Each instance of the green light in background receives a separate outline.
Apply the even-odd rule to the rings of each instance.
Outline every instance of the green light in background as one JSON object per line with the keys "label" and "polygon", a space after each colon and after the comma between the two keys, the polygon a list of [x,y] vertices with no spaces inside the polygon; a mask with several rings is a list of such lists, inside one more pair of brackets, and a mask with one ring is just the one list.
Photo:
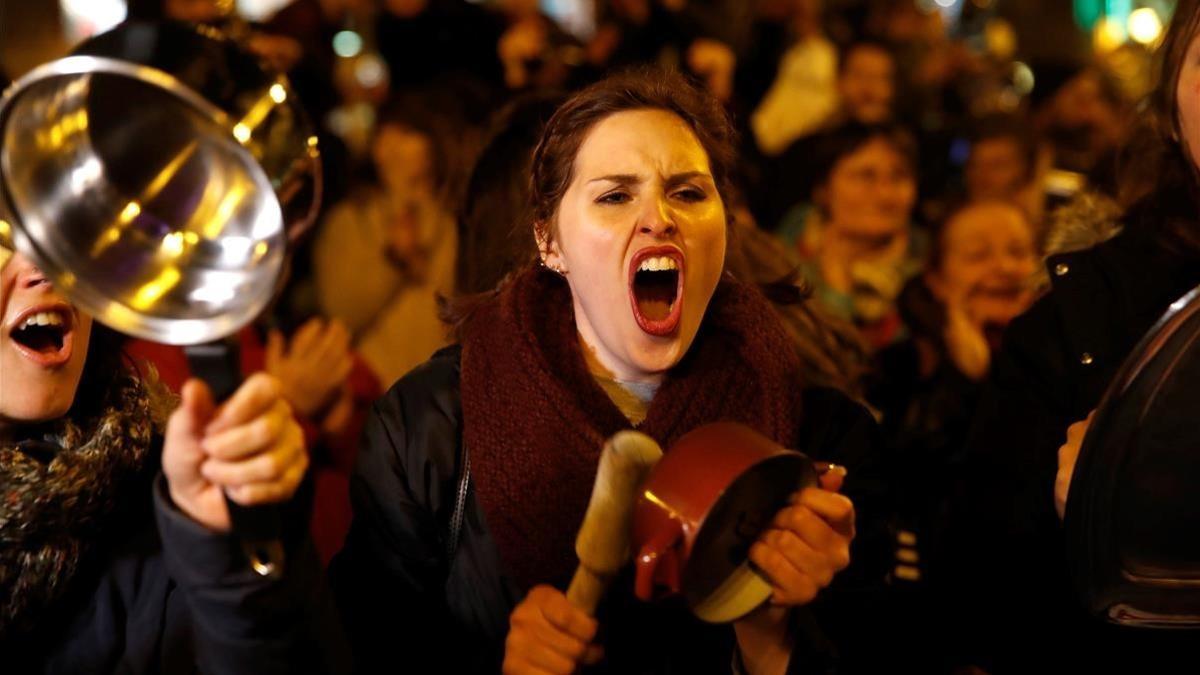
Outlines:
{"label": "green light in background", "polygon": [[1085,31],[1090,32],[1098,21],[1104,14],[1105,6],[1105,0],[1073,0],[1074,12],[1076,23]]}
{"label": "green light in background", "polygon": [[1127,21],[1129,16],[1133,9],[1133,4],[1132,0],[1106,0],[1105,5],[1105,14],[1110,18],[1121,23],[1123,26]]}

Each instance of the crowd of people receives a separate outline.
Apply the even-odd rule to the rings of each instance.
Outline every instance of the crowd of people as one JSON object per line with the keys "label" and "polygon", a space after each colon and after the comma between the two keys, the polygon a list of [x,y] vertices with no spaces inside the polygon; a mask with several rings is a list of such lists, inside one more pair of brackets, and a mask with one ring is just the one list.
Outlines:
{"label": "crowd of people", "polygon": [[[1196,284],[1195,109],[1197,2],[1179,1],[1149,130],[1141,135],[1134,104],[1096,62],[1039,72],[1033,97],[1008,80],[1013,55],[990,53],[951,33],[937,9],[907,0],[828,6],[820,0],[612,0],[597,2],[595,30],[586,40],[559,26],[531,0],[296,0],[259,25],[230,18],[218,0],[130,1],[130,18],[219,24],[291,79],[319,129],[327,196],[314,233],[297,247],[283,298],[238,337],[247,384],[217,416],[178,348],[128,339],[63,308],[74,363],[37,409],[9,386],[24,364],[0,360],[0,489],[0,624],[0,652],[19,652],[32,669],[168,671],[192,659],[217,672],[340,669],[352,656],[360,671],[425,672],[679,672],[1146,672],[1184,652],[1186,639],[1105,627],[1075,602],[1062,558],[1061,509],[1083,426],[1120,361],[1168,303]],[[614,596],[593,619],[565,602],[575,539],[605,437],[632,425],[668,445],[691,427],[730,418],[846,471],[795,497],[749,555],[774,586],[770,606],[729,628],[704,624],[670,604],[648,607]],[[228,527],[221,491],[240,502],[315,504],[306,532],[288,532],[296,563],[282,589],[240,576],[212,532]],[[70,307],[20,253],[0,265],[4,340],[17,344],[28,307]],[[96,454],[87,432],[116,447],[121,433],[138,441],[109,457]],[[333,39],[351,28],[363,42],[356,54],[338,53]],[[1126,173],[1121,149],[1142,142],[1137,172]],[[47,441],[74,454],[61,470],[47,455]],[[154,495],[134,508],[120,499],[123,488]],[[39,479],[54,485],[49,508],[36,499]],[[126,634],[126,613],[140,615],[140,634]],[[111,357],[119,348],[137,367],[130,373]],[[964,3],[984,16],[992,3]]]}

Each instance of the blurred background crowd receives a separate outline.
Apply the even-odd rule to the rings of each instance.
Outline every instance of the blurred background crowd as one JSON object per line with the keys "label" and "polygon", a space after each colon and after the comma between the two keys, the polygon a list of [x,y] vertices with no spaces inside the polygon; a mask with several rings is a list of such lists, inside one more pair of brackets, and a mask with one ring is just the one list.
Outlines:
{"label": "blurred background crowd", "polygon": [[[1138,103],[1152,88],[1151,54],[1175,3],[1171,0],[360,0],[68,0],[37,2],[0,1],[0,83],[65,52],[73,43],[128,18],[171,19],[222,25],[290,78],[320,129],[326,196],[317,226],[295,256],[286,292],[271,313],[241,335],[244,370],[266,369],[280,377],[315,449],[320,505],[314,528],[326,559],[337,549],[350,518],[344,488],[366,408],[397,379],[449,341],[441,299],[483,294],[535,257],[526,196],[531,152],[543,125],[565,93],[619,69],[652,62],[682,69],[703,83],[726,107],[742,134],[731,270],[762,283],[791,278],[802,282],[813,300],[785,317],[814,384],[839,387],[866,402],[882,424],[894,506],[886,607],[888,654],[933,673],[954,661],[941,600],[955,551],[953,507],[969,422],[1005,325],[1030,306],[1047,282],[1044,256],[1092,245],[1115,233],[1122,208],[1136,198],[1120,178],[1137,140]],[[177,388],[188,372],[181,352],[140,342],[127,350],[154,362],[162,379]]]}

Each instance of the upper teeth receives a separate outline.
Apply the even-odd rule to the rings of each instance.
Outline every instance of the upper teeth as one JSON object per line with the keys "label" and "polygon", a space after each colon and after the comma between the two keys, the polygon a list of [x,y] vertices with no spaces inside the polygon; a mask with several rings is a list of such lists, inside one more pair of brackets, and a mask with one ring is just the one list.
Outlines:
{"label": "upper teeth", "polygon": [[639,266],[638,271],[657,271],[678,270],[678,264],[674,258],[667,256],[662,256],[658,257],[649,257],[642,261]]}
{"label": "upper teeth", "polygon": [[64,324],[63,317],[57,312],[42,312],[28,316],[18,328],[23,329],[33,326],[60,326]]}

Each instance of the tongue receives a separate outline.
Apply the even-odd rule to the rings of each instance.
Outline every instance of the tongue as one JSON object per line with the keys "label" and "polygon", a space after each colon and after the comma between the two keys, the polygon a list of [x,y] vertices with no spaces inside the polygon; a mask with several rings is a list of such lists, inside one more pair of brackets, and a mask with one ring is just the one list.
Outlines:
{"label": "tongue", "polygon": [[639,273],[635,281],[635,288],[638,310],[644,318],[653,321],[660,321],[668,317],[675,299],[677,289],[676,285],[677,277],[672,273]]}
{"label": "tongue", "polygon": [[667,318],[670,314],[671,304],[670,300],[644,298],[639,295],[638,304],[639,312],[646,318],[652,321],[659,321]]}

